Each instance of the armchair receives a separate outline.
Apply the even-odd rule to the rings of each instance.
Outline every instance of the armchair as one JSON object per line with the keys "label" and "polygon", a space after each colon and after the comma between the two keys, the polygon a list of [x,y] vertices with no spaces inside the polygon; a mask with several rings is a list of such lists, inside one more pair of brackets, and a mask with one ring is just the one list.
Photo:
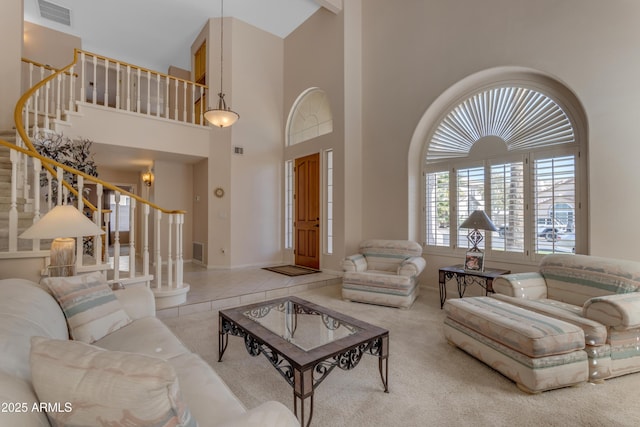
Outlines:
{"label": "armchair", "polygon": [[419,274],[425,269],[426,262],[422,255],[422,247],[416,242],[405,240],[379,240],[375,239],[362,242],[359,249],[359,253],[345,258],[342,265],[345,272],[343,277],[342,294],[343,299],[353,301],[404,308],[409,308],[419,293],[418,278]]}

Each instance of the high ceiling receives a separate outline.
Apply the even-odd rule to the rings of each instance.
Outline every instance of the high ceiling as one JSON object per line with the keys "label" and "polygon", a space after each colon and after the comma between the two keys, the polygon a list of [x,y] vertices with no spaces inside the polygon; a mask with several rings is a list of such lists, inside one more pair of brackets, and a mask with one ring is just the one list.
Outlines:
{"label": "high ceiling", "polygon": [[[69,9],[70,25],[64,25],[41,16],[40,0],[24,0],[24,17],[26,21],[80,37],[82,41],[82,49],[161,72],[167,72],[170,65],[189,70],[191,66],[190,46],[209,18],[220,17],[221,0],[44,0],[53,6],[53,12],[59,7]],[[224,17],[231,16],[282,38],[288,35],[320,8],[321,4],[331,8],[336,0],[225,0],[224,5]],[[163,160],[190,163],[199,159],[176,154],[162,153],[104,144],[94,144],[91,151],[103,166],[124,170],[141,170],[152,164],[154,160]]]}
{"label": "high ceiling", "polygon": [[[80,37],[82,41],[82,49],[162,72],[167,72],[170,65],[190,70],[190,46],[208,19],[220,16],[222,0],[45,0],[46,3],[70,10],[70,25],[64,25],[41,16],[40,0],[24,0],[24,16],[26,21]],[[318,2],[311,0],[225,0],[224,5],[224,17],[231,16],[278,36],[284,38],[321,7]]]}

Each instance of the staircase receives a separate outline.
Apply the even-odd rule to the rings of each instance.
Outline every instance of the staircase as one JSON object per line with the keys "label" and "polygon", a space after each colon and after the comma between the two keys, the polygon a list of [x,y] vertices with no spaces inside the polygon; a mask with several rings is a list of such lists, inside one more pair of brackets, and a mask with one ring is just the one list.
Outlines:
{"label": "staircase", "polygon": [[[23,258],[47,258],[50,241],[21,240],[17,237],[51,208],[51,202],[41,204],[43,190],[40,186],[40,173],[47,173],[49,185],[56,185],[59,193],[76,190],[63,181],[63,172],[71,172],[77,181],[77,193],[82,194],[86,183],[95,184],[97,202],[95,207],[81,197],[77,201],[78,209],[91,215],[96,225],[109,229],[109,215],[102,209],[104,189],[114,191],[117,203],[123,194],[131,198],[129,217],[132,217],[128,259],[123,260],[129,267],[121,271],[119,232],[115,231],[113,267],[103,261],[102,244],[94,245],[94,257],[77,255],[76,269],[79,273],[98,270],[107,272],[108,281],[129,284],[143,283],[155,293],[157,309],[167,308],[185,302],[190,285],[183,283],[183,237],[184,211],[165,209],[109,183],[41,156],[34,148],[31,139],[43,132],[55,131],[56,125],[71,126],[64,118],[76,113],[77,105],[84,103],[100,104],[101,100],[95,85],[91,101],[79,98],[86,93],[84,86],[85,73],[95,75],[98,59],[108,66],[115,67],[114,73],[125,75],[129,82],[145,78],[149,89],[154,78],[157,93],[165,93],[165,99],[169,99],[169,88],[178,99],[178,86],[186,105],[194,105],[186,101],[188,96],[202,96],[207,87],[149,71],[76,50],[73,63],[58,71],[30,62],[25,65],[29,68],[28,88],[16,105],[16,130],[0,131],[0,262]],[[139,92],[135,106],[128,99],[133,95],[125,91],[125,102],[116,97],[115,107],[129,112],[155,116],[161,119],[193,124],[205,122],[194,111],[160,108],[160,101],[155,97],[155,108],[150,100],[141,100]],[[104,107],[111,108],[105,80]],[[119,209],[114,215],[119,222]],[[78,67],[78,74],[74,72],[74,66]]]}
{"label": "staircase", "polygon": [[[12,164],[10,158],[10,149],[0,145],[0,252],[9,251],[9,214],[11,207],[11,186]],[[22,233],[26,229],[33,224],[33,211],[29,209],[32,207],[31,203],[27,204],[27,200],[23,197],[16,197],[16,206],[18,213],[18,234]],[[15,130],[8,131],[0,131],[0,138],[15,144]],[[33,242],[29,240],[24,240],[18,239],[18,250],[31,250],[33,247]]]}

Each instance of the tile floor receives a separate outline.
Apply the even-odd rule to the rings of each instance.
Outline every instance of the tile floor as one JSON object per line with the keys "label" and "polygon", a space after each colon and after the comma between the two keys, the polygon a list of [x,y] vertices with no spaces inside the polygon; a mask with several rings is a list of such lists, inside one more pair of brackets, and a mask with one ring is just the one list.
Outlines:
{"label": "tile floor", "polygon": [[210,270],[193,263],[185,263],[183,282],[190,285],[190,290],[185,304],[175,307],[160,310],[156,313],[159,318],[174,317],[199,312],[237,306],[284,296],[292,293],[334,284],[342,281],[338,275],[323,272],[293,277],[288,276],[257,268],[214,270]]}

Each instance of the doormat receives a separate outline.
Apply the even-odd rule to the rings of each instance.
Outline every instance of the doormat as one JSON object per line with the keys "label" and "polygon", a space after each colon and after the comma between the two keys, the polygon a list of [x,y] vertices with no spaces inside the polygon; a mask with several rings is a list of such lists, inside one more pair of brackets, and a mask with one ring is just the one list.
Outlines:
{"label": "doormat", "polygon": [[288,276],[297,276],[311,274],[320,272],[321,271],[305,267],[293,265],[284,265],[282,266],[264,267],[263,269],[281,274]]}

